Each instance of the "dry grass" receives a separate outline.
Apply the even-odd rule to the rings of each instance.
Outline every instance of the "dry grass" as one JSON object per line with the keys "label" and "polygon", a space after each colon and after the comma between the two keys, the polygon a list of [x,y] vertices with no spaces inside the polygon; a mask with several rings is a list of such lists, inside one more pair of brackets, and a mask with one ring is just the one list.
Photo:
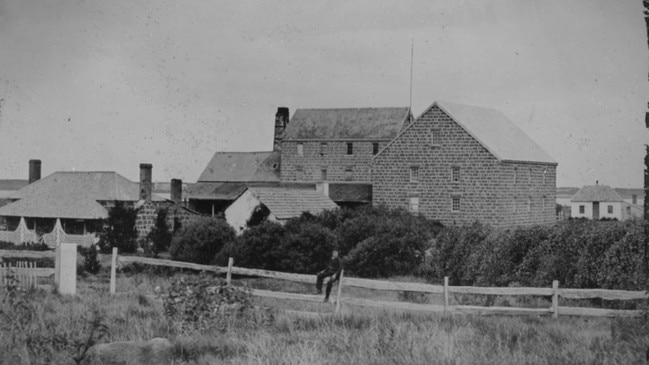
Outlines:
{"label": "dry grass", "polygon": [[[73,364],[74,340],[85,340],[89,333],[88,320],[98,313],[110,331],[102,341],[147,340],[156,337],[170,338],[174,343],[178,364],[482,364],[643,364],[649,336],[638,320],[611,320],[607,319],[528,317],[484,317],[460,315],[449,316],[361,311],[339,316],[323,314],[314,318],[276,312],[271,313],[255,311],[230,323],[227,328],[200,330],[190,333],[179,333],[165,318],[160,300],[152,296],[158,286],[164,291],[169,285],[170,277],[139,274],[128,276],[120,275],[117,287],[123,294],[109,296],[107,278],[104,273],[98,277],[89,276],[80,280],[77,297],[63,297],[47,292],[27,292],[24,296],[35,315],[23,318],[19,328],[7,323],[0,323],[0,355],[2,364]],[[308,285],[257,279],[253,280],[236,279],[239,283],[246,281],[252,288],[308,293],[314,289]],[[315,303],[299,304],[265,298],[256,303],[298,310],[331,310],[330,305]],[[406,300],[400,293],[378,293],[361,289],[345,289],[346,295],[387,300]],[[0,307],[6,314],[16,310],[2,303]],[[437,301],[433,296],[426,301]]]}

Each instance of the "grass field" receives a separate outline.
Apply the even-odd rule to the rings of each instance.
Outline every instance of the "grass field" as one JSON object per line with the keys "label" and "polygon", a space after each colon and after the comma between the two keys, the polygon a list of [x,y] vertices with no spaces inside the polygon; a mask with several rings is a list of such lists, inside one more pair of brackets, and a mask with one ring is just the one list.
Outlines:
{"label": "grass field", "polygon": [[[48,292],[1,292],[2,298],[0,318],[0,356],[3,364],[73,364],[77,344],[86,341],[94,327],[94,337],[105,332],[99,342],[146,340],[156,337],[167,337],[175,344],[176,364],[546,364],[644,364],[649,337],[640,320],[569,318],[491,316],[487,317],[461,315],[445,316],[358,310],[338,316],[328,315],[304,316],[254,308],[240,316],[228,318],[217,325],[183,330],[165,316],[161,299],[151,296],[157,286],[164,292],[169,288],[170,277],[144,274],[120,275],[117,287],[120,294],[113,296],[108,295],[108,277],[104,274],[80,278],[77,297],[64,297]],[[313,289],[302,284],[258,279],[235,279],[237,283],[245,282],[252,287],[293,292],[304,292]],[[318,303],[288,303],[273,299],[255,299],[255,305],[271,305],[286,309],[329,312],[332,304]],[[347,293],[355,296],[388,300],[410,300],[408,295],[397,293],[380,293],[360,290]],[[436,301],[431,297],[416,300]]]}

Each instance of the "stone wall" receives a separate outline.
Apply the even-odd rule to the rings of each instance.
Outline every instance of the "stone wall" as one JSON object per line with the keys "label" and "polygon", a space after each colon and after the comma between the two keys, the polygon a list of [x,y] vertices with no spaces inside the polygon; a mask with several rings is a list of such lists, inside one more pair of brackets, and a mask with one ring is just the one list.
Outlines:
{"label": "stone wall", "polygon": [[[330,141],[299,141],[291,140],[282,142],[282,155],[281,182],[313,182],[322,181],[322,170],[326,170],[326,181],[340,181],[371,182],[371,161],[374,156],[374,142],[379,144],[379,151],[387,145],[389,141],[385,140],[377,141]],[[353,143],[353,153],[348,156],[347,143]],[[303,155],[298,155],[298,144],[302,144]],[[323,154],[322,143],[328,143]]]}
{"label": "stone wall", "polygon": [[[445,225],[469,223],[476,220],[495,226],[506,227],[555,222],[556,176],[556,164],[501,162],[439,108],[434,107],[418,120],[374,159],[372,166],[373,204],[410,209],[411,198],[418,198],[418,210],[427,217],[441,221]],[[453,181],[453,168],[459,169],[459,181]],[[416,169],[417,181],[411,182],[411,169]],[[459,199],[459,210],[453,210],[453,198]],[[436,145],[430,142],[433,131],[438,135]]]}
{"label": "stone wall", "polygon": [[168,210],[167,223],[171,230],[175,230],[174,223],[177,218],[181,225],[184,225],[194,217],[198,216],[180,205],[167,201],[162,202],[148,202],[143,204],[138,210],[136,220],[136,229],[138,233],[138,239],[145,237],[155,225],[156,218],[159,210],[165,208]]}

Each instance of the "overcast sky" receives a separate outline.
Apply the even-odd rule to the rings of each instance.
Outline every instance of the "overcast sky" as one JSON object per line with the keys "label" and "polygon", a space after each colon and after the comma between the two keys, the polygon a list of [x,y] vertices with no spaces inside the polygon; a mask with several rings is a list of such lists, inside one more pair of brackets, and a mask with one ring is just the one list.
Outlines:
{"label": "overcast sky", "polygon": [[644,126],[644,115],[649,97],[649,52],[641,0],[550,0],[300,1],[36,0],[0,0],[0,178],[27,178],[28,159],[42,159],[44,176],[56,171],[115,171],[137,182],[140,162],[153,163],[153,180],[166,181],[176,177],[194,183],[215,151],[270,151],[276,107],[300,108],[409,106],[411,46],[414,40],[412,109],[416,117],[437,99],[499,109],[559,162],[557,186],[579,186],[598,182],[618,187],[642,187],[644,144],[649,142],[649,133]]}

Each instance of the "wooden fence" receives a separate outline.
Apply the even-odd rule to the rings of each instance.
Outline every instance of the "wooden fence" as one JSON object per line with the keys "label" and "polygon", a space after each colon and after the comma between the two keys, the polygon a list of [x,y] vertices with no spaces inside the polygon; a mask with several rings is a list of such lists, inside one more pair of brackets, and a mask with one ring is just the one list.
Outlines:
{"label": "wooden fence", "polygon": [[[35,287],[45,289],[50,289],[54,280],[50,280],[52,284],[42,284],[45,280],[40,278],[52,278],[55,274],[55,268],[37,268],[35,262],[19,261],[12,264],[5,262],[0,262],[0,287],[6,288],[9,285],[16,285],[23,288]],[[55,258],[55,253],[50,251],[27,251],[5,250],[0,250],[0,258],[48,258]]]}
{"label": "wooden fence", "polygon": [[[357,306],[393,310],[440,313],[507,314],[527,314],[550,315],[556,318],[560,315],[609,317],[622,316],[636,316],[641,314],[641,310],[619,310],[583,307],[568,307],[559,305],[559,298],[572,299],[585,299],[600,298],[606,300],[646,300],[649,296],[643,291],[606,290],[602,289],[580,289],[560,288],[558,281],[554,281],[551,288],[514,287],[499,288],[491,287],[450,286],[446,276],[442,285],[421,283],[385,281],[344,277],[343,271],[334,298],[334,312],[338,313],[342,306]],[[279,279],[315,285],[316,275],[308,275],[235,267],[231,257],[227,268],[215,266],[131,256],[117,256],[117,249],[113,249],[110,290],[111,294],[116,293],[116,268],[118,263],[138,263],[213,272],[226,275],[226,281],[230,284],[232,275],[253,276]],[[501,296],[534,296],[551,297],[551,307],[535,308],[459,305],[449,305],[450,297],[455,294],[492,295]],[[342,296],[345,287],[355,287],[375,290],[437,294],[443,296],[442,304],[424,304],[405,302],[382,301]],[[262,297],[313,302],[322,302],[323,297],[319,295],[302,294],[253,289],[251,294]]]}

